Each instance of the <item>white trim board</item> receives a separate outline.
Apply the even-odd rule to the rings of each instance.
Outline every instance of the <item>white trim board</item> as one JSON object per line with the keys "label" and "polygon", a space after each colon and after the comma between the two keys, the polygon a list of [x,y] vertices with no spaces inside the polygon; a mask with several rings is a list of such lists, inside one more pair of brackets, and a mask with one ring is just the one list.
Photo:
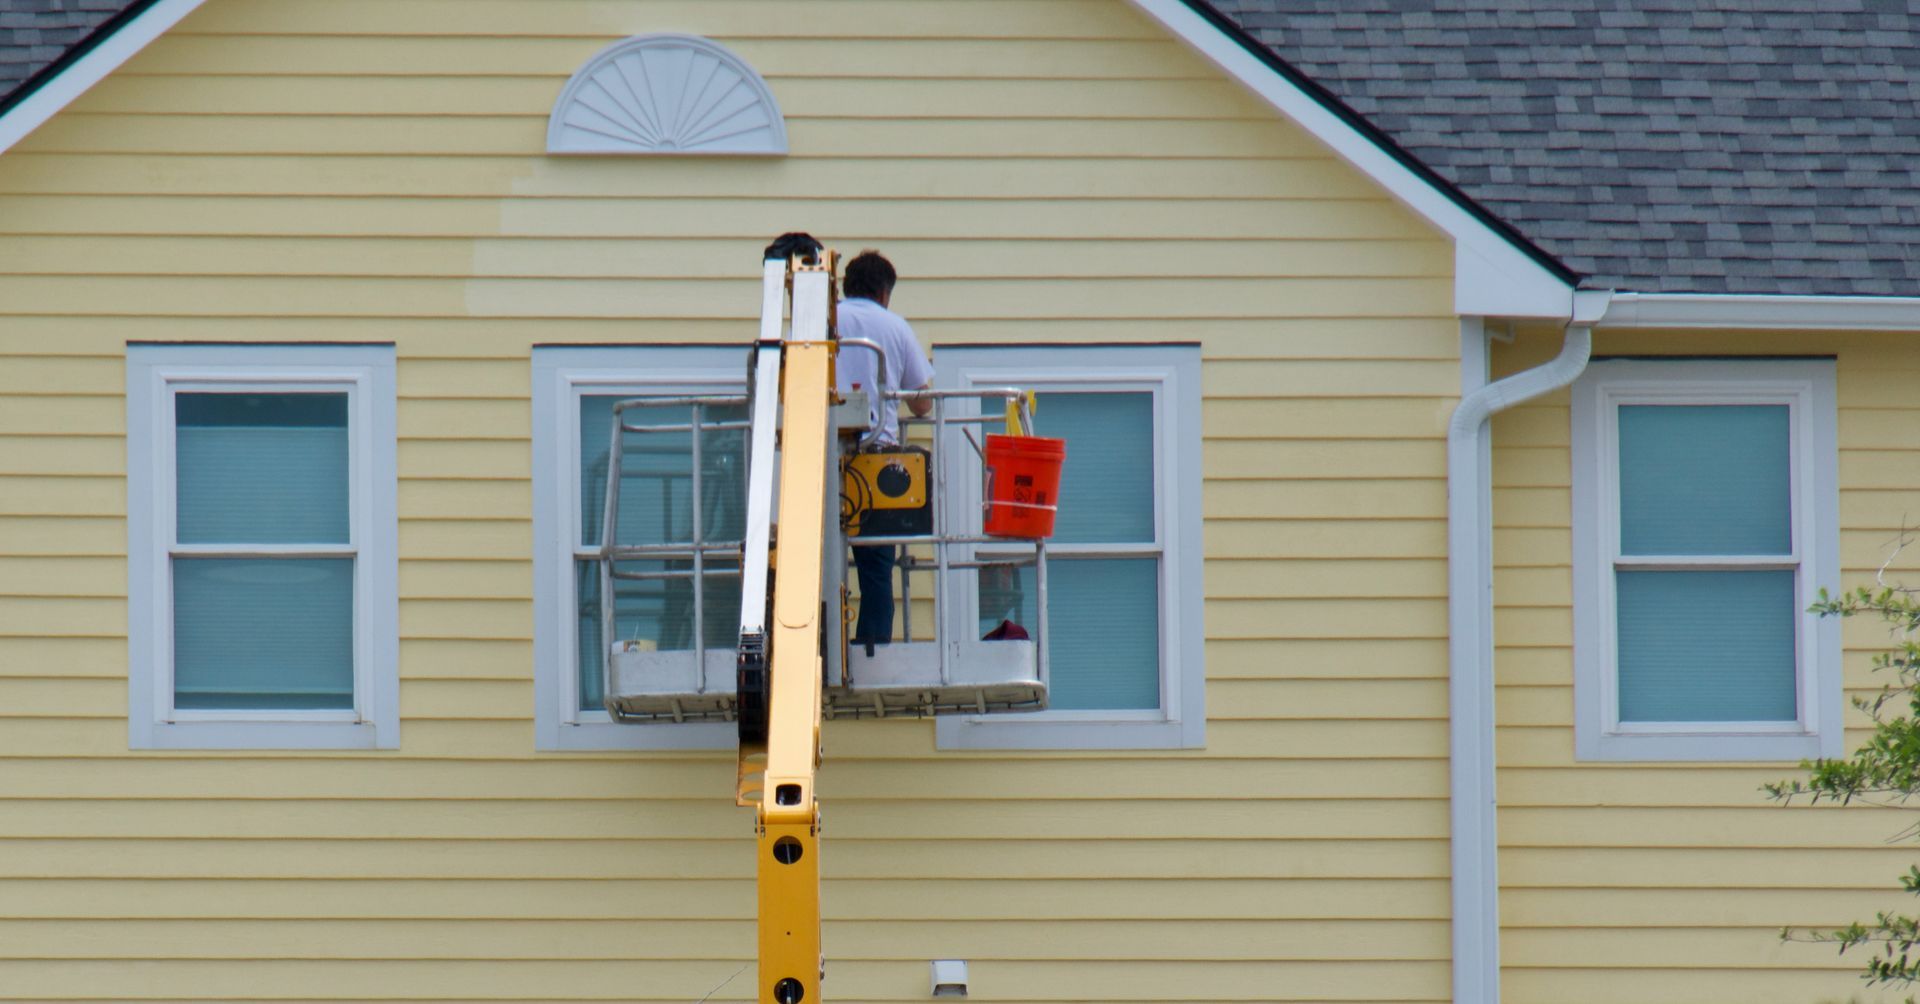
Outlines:
{"label": "white trim board", "polygon": [[1920,331],[1920,297],[1659,294],[1622,292],[1614,294],[1605,317],[1599,326],[1603,329],[1723,329],[1817,331]]}
{"label": "white trim board", "polygon": [[1573,287],[1515,246],[1513,242],[1474,216],[1450,197],[1259,59],[1180,0],[1130,0],[1141,10],[1318,140],[1452,240],[1455,251],[1454,313],[1464,316],[1567,318],[1571,315]]}
{"label": "white trim board", "polygon": [[200,6],[205,0],[161,0],[128,22],[71,66],[47,82],[23,101],[0,117],[0,155],[5,152]]}
{"label": "white trim board", "polygon": [[[1821,589],[1837,592],[1840,578],[1835,368],[1833,360],[1638,360],[1595,361],[1573,385],[1571,400],[1571,521],[1574,634],[1575,760],[1602,762],[1648,761],[1779,762],[1838,756],[1843,752],[1840,623],[1806,611]],[[1791,569],[1795,572],[1797,720],[1781,722],[1622,723],[1618,717],[1615,571],[1622,563],[1630,567],[1721,570],[1743,567]],[[1790,554],[1630,556],[1621,552],[1617,407],[1632,404],[1746,404],[1786,404],[1792,414],[1790,507],[1793,527]]]}
{"label": "white trim board", "polygon": [[[1205,747],[1205,668],[1200,451],[1200,358],[1196,346],[1107,344],[1068,347],[935,345],[935,388],[948,390],[982,386],[1024,386],[1041,390],[1122,390],[1154,394],[1155,440],[1147,453],[1156,469],[1155,540],[1140,550],[1160,560],[1160,707],[1148,710],[1047,711],[1010,715],[936,717],[936,742],[938,749],[1192,749]],[[979,511],[976,483],[954,472],[941,502],[951,513]],[[978,611],[972,576],[960,575],[941,583],[964,622]],[[940,453],[964,467],[973,454],[952,426]],[[1110,551],[1113,545],[1052,544],[1049,552],[1065,559],[1075,552]],[[1044,409],[1036,417],[1037,430],[1044,435],[1048,427]]]}
{"label": "white trim board", "polygon": [[[397,478],[395,351],[392,345],[235,345],[138,343],[128,346],[126,360],[128,531],[128,740],[130,749],[393,749],[399,746]],[[208,388],[224,392],[339,389],[349,394],[351,539],[346,544],[240,545],[225,549],[243,555],[340,552],[354,557],[353,614],[354,708],[350,711],[190,711],[173,707],[173,559],[181,545],[175,539],[174,392]],[[192,545],[199,555],[219,553],[221,546]]]}
{"label": "white trim board", "polygon": [[730,723],[617,723],[604,711],[579,709],[577,641],[575,622],[576,585],[573,570],[579,533],[579,395],[584,392],[642,395],[647,393],[734,392],[744,388],[747,345],[684,345],[534,346],[531,357],[534,561],[534,614],[535,748],[540,751],[639,750],[722,750],[736,747],[736,726]]}

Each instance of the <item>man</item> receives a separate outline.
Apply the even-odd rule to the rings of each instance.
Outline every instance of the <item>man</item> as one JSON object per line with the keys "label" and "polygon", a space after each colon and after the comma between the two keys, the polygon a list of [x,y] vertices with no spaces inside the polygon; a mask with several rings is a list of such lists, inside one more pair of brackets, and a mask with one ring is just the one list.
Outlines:
{"label": "man", "polygon": [[[900,441],[897,401],[881,399],[879,390],[917,390],[929,388],[934,371],[907,321],[888,307],[898,277],[887,258],[867,249],[846,264],[842,282],[843,298],[837,306],[837,331],[841,338],[869,339],[883,347],[886,361],[884,379],[879,379],[876,353],[855,346],[842,351],[837,360],[838,386],[842,394],[858,386],[870,396],[870,431],[863,446],[896,446]],[[853,553],[861,599],[853,641],[874,644],[888,643],[893,633],[894,610],[892,574],[897,563],[897,547],[853,547]],[[931,413],[932,401],[915,399],[907,404],[916,417]]]}

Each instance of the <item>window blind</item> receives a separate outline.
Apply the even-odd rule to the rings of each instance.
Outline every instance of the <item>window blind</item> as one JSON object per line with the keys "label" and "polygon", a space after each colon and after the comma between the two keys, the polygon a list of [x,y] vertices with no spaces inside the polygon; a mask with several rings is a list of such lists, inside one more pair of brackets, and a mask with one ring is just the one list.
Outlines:
{"label": "window blind", "polygon": [[[351,709],[354,705],[354,558],[306,556],[223,558],[188,553],[173,556],[174,706],[184,709]],[[176,538],[179,544],[337,545],[351,543],[347,394],[341,393],[180,393],[175,398]]]}
{"label": "window blind", "polygon": [[1035,423],[1041,434],[1069,440],[1060,489],[1061,500],[1053,544],[1147,542],[1154,540],[1154,423],[1152,394],[1143,392],[1112,393],[1039,393]]}
{"label": "window blind", "polygon": [[1796,716],[1795,669],[1795,572],[1791,570],[1635,571],[1617,571],[1619,717],[1626,722],[1734,721],[1792,721]]}
{"label": "window blind", "polygon": [[1621,548],[1622,554],[1715,555],[1791,554],[1789,409],[1784,405],[1624,405],[1619,408]]}

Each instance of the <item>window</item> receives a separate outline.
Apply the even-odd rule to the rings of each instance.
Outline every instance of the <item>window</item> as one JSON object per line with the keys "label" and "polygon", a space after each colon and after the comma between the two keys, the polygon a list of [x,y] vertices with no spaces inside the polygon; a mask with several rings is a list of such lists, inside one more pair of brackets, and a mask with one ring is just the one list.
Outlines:
{"label": "window", "polygon": [[398,681],[394,350],[389,346],[133,345],[128,350],[130,745],[135,748],[393,748],[398,746]]}
{"label": "window", "polygon": [[[1161,345],[1077,347],[944,346],[935,351],[936,384],[944,389],[1014,385],[1039,391],[1036,432],[1068,440],[1055,535],[1049,542],[1049,711],[1031,714],[940,718],[938,742],[949,748],[1178,748],[1204,745],[1199,360],[1197,347]],[[950,583],[985,633],[1006,617],[1026,626],[1034,624],[1034,574],[1023,569],[1016,582],[957,572]],[[950,462],[948,512],[967,514],[949,524],[979,529],[979,479],[973,450],[956,432],[942,450]]]}
{"label": "window", "polygon": [[[536,743],[539,749],[728,748],[737,742],[733,723],[636,725],[616,723],[604,709],[599,549],[609,461],[613,402],[632,396],[744,392],[747,354],[745,347],[647,346],[598,348],[542,347],[533,351],[534,458]],[[691,540],[691,433],[629,434],[622,457],[620,532],[623,544],[655,544]],[[621,580],[616,589],[616,635],[670,649],[688,648],[693,596],[687,579]],[[709,541],[739,540],[743,525],[744,436],[738,431],[717,430],[702,434],[702,538]],[[701,591],[707,647],[732,650],[737,642],[739,598],[738,578],[712,577]],[[688,408],[628,412],[628,424],[672,424],[688,420]],[[685,572],[684,562],[622,562],[623,571],[651,573]],[[745,418],[744,409],[737,416],[709,412],[710,419]]]}
{"label": "window", "polygon": [[1574,386],[1572,460],[1574,559],[1576,755],[1591,760],[1782,760],[1837,755],[1842,747],[1839,625],[1805,612],[1821,587],[1837,588],[1837,461],[1834,365],[1830,360],[1597,361]]}

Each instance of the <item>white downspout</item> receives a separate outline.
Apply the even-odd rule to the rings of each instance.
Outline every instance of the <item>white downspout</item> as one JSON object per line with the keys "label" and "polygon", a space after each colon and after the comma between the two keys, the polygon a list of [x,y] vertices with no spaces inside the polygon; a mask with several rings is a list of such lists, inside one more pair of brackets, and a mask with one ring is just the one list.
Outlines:
{"label": "white downspout", "polygon": [[1482,324],[1475,320],[1462,321],[1463,395],[1448,428],[1450,741],[1453,1004],[1497,1004],[1499,997],[1499,938],[1495,772],[1490,461],[1489,419],[1493,414],[1571,384],[1585,369],[1590,355],[1592,326],[1606,313],[1611,291],[1576,291],[1560,354],[1547,364],[1485,384],[1486,349]]}

